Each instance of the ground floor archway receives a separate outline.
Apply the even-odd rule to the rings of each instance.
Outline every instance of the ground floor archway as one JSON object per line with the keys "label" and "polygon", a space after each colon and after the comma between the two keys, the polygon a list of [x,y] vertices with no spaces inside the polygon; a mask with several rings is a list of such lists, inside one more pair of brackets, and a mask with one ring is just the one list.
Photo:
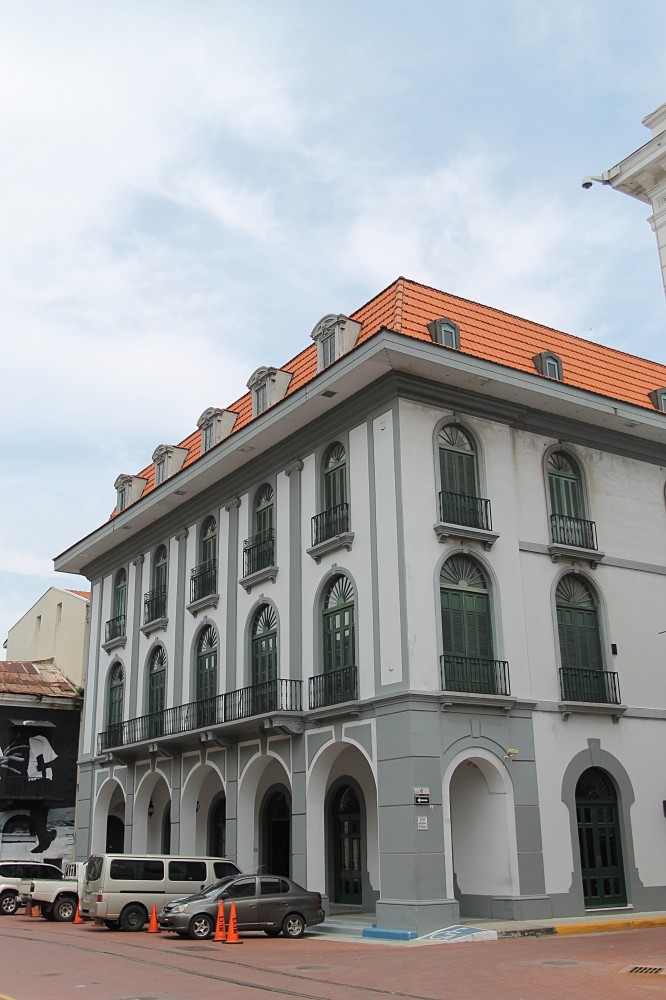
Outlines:
{"label": "ground floor archway", "polygon": [[580,775],[576,787],[576,815],[584,901],[586,908],[624,906],[627,902],[627,895],[622,850],[617,792],[609,775],[602,768],[594,767],[586,770]]}

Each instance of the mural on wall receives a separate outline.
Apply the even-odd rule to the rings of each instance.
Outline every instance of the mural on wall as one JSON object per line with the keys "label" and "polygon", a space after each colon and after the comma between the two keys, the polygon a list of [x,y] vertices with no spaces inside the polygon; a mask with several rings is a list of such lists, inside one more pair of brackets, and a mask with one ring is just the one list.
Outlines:
{"label": "mural on wall", "polygon": [[76,768],[80,714],[76,711],[2,706],[0,710],[0,858],[46,857],[53,859],[71,857],[73,852],[74,810],[76,787]]}

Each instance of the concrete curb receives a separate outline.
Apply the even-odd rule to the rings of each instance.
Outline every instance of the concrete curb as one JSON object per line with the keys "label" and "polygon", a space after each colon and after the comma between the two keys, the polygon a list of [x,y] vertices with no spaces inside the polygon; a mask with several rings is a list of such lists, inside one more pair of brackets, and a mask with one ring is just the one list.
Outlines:
{"label": "concrete curb", "polygon": [[581,923],[561,924],[502,931],[498,931],[498,939],[505,939],[521,937],[536,937],[554,935],[562,936],[600,933],[666,926],[666,917],[654,917],[652,918],[635,918],[601,921],[593,921]]}

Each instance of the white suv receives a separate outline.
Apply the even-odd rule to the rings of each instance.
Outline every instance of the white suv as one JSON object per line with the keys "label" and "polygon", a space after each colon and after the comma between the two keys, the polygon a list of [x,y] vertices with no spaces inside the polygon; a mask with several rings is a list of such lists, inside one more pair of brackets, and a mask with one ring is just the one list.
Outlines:
{"label": "white suv", "polygon": [[63,873],[56,865],[31,861],[1,861],[0,866],[0,915],[13,915],[21,904],[18,897],[19,886],[22,881],[34,879],[63,879]]}

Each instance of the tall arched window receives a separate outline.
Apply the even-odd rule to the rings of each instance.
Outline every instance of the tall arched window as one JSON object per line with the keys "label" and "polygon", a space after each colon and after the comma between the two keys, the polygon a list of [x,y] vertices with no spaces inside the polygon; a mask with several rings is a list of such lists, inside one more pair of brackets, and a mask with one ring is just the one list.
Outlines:
{"label": "tall arched window", "polygon": [[215,593],[217,586],[217,521],[211,514],[203,523],[199,539],[199,564],[192,570],[191,585],[191,603]]}
{"label": "tall arched window", "polygon": [[148,706],[150,735],[154,737],[162,734],[164,729],[164,721],[163,714],[166,702],[166,672],[167,660],[165,648],[158,645],[151,654],[148,673]]}
{"label": "tall arched window", "polygon": [[277,617],[273,608],[269,605],[263,605],[257,612],[253,620],[251,640],[251,663],[253,695],[253,715],[277,709]]}
{"label": "tall arched window", "polygon": [[561,679],[562,697],[574,700],[598,702],[619,702],[619,691],[615,691],[617,684],[616,674],[604,674],[597,601],[593,590],[579,574],[568,574],[560,580],[556,589],[556,607],[561,666]]}
{"label": "tall arched window", "polygon": [[117,746],[122,744],[122,728],[124,693],[124,671],[121,663],[117,662],[112,667],[109,678],[107,724],[107,746]]}
{"label": "tall arched window", "polygon": [[478,476],[476,447],[471,436],[456,424],[447,424],[440,431],[438,441],[441,491],[440,496],[440,519],[445,522],[489,530],[491,526],[490,519],[489,501],[478,497]]}
{"label": "tall arched window", "polygon": [[555,451],[548,456],[547,469],[551,515],[551,535],[554,543],[593,549],[597,549],[595,524],[586,518],[581,471],[574,459],[564,451]]}
{"label": "tall arched window", "polygon": [[197,720],[199,726],[210,725],[216,721],[217,672],[218,656],[218,639],[216,629],[211,625],[207,625],[201,632],[197,645],[196,670],[196,686]]}
{"label": "tall arched window", "polygon": [[146,623],[166,617],[168,557],[166,546],[162,545],[155,552],[152,565],[151,578],[151,591],[144,597],[144,619]]}
{"label": "tall arched window", "polygon": [[440,592],[443,648],[442,665],[442,685],[445,689],[477,693],[508,693],[508,669],[506,663],[493,659],[493,641],[489,586],[483,570],[478,561],[460,553],[444,562],[440,577]]}
{"label": "tall arched window", "polygon": [[349,505],[347,499],[347,461],[346,452],[341,442],[336,442],[329,447],[325,456],[323,466],[323,512],[314,519],[313,528],[313,545],[349,531]]}
{"label": "tall arched window", "polygon": [[127,582],[127,574],[124,568],[117,572],[114,583],[112,606],[112,617],[107,626],[107,640],[126,635]]}
{"label": "tall arched window", "polygon": [[310,680],[310,707],[314,708],[358,698],[355,626],[355,595],[352,583],[346,576],[339,574],[332,579],[325,593],[322,606],[323,672]]}
{"label": "tall arched window", "polygon": [[258,489],[254,503],[254,534],[244,543],[244,577],[252,574],[275,564],[274,553],[274,492],[271,484],[265,483]]}

